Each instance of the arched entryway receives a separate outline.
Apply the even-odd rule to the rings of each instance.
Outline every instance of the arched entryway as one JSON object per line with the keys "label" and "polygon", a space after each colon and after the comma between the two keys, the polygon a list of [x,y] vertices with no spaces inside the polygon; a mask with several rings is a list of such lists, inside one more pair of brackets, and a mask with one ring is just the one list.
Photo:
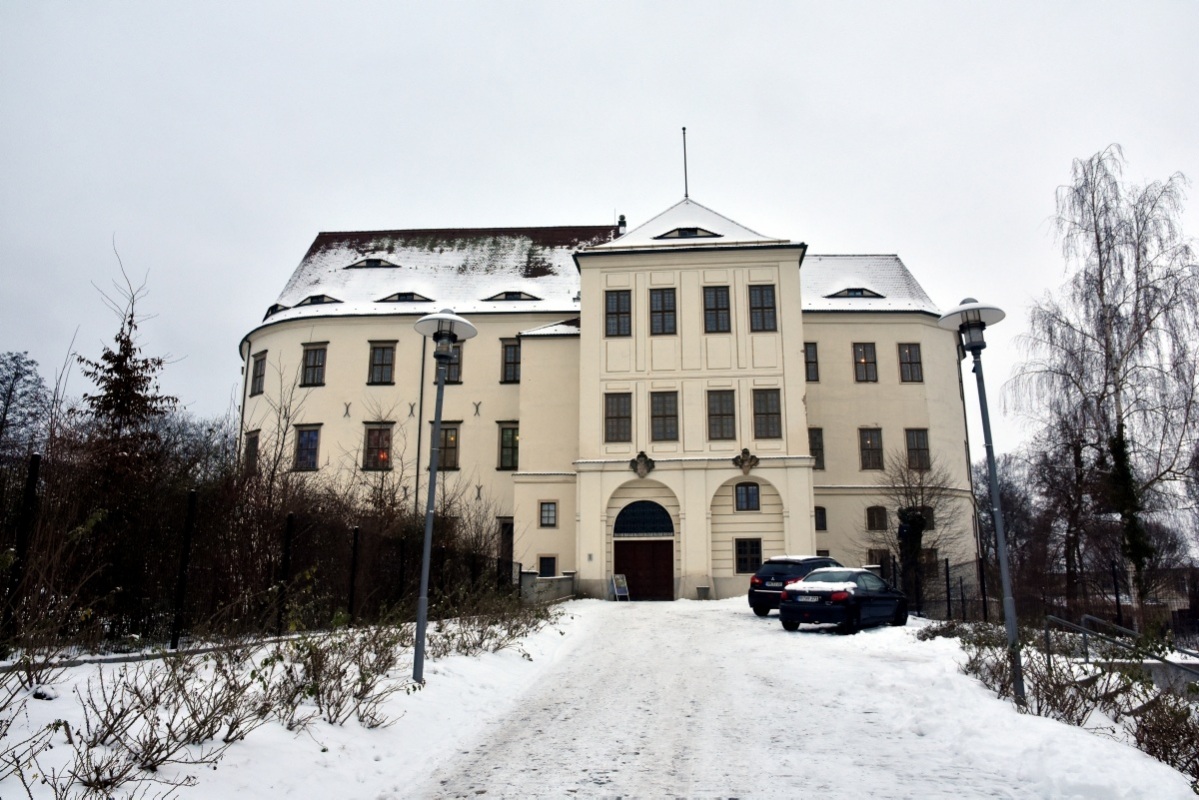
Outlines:
{"label": "arched entryway", "polygon": [[625,575],[628,583],[630,598],[634,600],[674,600],[674,526],[670,513],[659,503],[648,500],[639,500],[628,504],[617,515],[613,531],[613,573]]}

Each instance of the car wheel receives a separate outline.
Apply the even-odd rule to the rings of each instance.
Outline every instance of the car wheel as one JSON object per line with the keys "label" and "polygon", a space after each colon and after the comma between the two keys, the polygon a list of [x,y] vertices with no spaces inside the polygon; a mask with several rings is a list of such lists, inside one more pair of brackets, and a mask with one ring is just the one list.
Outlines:
{"label": "car wheel", "polygon": [[898,606],[895,614],[890,623],[893,626],[905,626],[908,619],[908,610],[906,601],[901,601]]}
{"label": "car wheel", "polygon": [[856,634],[860,629],[860,609],[854,608],[849,611],[846,619],[837,630],[841,633],[848,635]]}
{"label": "car wheel", "polygon": [[786,631],[794,632],[798,630],[800,625],[799,621],[785,620],[781,620],[782,626]]}
{"label": "car wheel", "polygon": [[756,605],[752,607],[754,612],[757,616],[762,617],[768,616],[771,609],[767,606]]}

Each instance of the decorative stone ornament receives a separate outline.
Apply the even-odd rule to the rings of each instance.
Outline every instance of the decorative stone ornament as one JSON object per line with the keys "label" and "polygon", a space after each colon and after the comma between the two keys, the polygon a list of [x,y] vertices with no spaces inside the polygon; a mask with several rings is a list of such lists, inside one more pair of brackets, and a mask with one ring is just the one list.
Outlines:
{"label": "decorative stone ornament", "polygon": [[732,461],[733,465],[741,469],[744,475],[748,475],[753,468],[757,466],[760,462],[758,457],[751,454],[747,448],[743,448],[740,455],[733,458]]}
{"label": "decorative stone ornament", "polygon": [[655,462],[646,455],[644,451],[640,451],[635,459],[630,460],[629,465],[630,469],[636,472],[639,478],[644,478],[655,468]]}

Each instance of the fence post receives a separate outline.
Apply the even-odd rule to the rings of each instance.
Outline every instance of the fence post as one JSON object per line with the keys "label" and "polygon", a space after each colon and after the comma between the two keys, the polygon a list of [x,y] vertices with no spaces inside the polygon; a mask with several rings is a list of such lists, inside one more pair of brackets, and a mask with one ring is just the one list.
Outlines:
{"label": "fence post", "polygon": [[352,532],[352,540],[349,585],[348,610],[349,618],[351,626],[355,623],[356,607],[355,601],[356,595],[356,587],[359,552],[359,537],[360,531],[359,526],[354,526]]}
{"label": "fence post", "polygon": [[295,520],[294,512],[289,512],[286,518],[283,543],[278,596],[276,627],[276,635],[281,637],[283,630],[283,622],[287,599],[291,568],[291,551]]}
{"label": "fence post", "polygon": [[1120,595],[1120,588],[1116,561],[1113,558],[1110,562],[1115,596],[1117,616],[1117,623],[1123,628],[1124,622],[1122,610],[1122,605]]}
{"label": "fence post", "polygon": [[964,587],[964,580],[963,576],[959,576],[959,593],[962,618],[963,622],[967,620],[967,605]]}
{"label": "fence post", "polygon": [[186,591],[187,577],[197,512],[197,491],[193,489],[188,492],[186,515],[174,601],[174,610],[171,633],[170,649],[175,651],[178,647],[183,620]]}
{"label": "fence post", "polygon": [[981,558],[977,561],[978,566],[979,582],[982,604],[982,621],[985,623],[989,621],[988,601],[986,585],[985,560]]}
{"label": "fence post", "polygon": [[949,558],[944,558],[945,572],[946,604],[946,620],[952,619],[952,608],[951,585],[950,567]]}
{"label": "fence post", "polygon": [[16,635],[15,612],[19,602],[18,594],[25,580],[28,561],[28,552],[37,518],[37,485],[40,471],[41,455],[36,453],[30,457],[24,491],[16,529],[16,548],[14,561],[10,567],[8,600],[3,611],[3,635],[12,636]]}

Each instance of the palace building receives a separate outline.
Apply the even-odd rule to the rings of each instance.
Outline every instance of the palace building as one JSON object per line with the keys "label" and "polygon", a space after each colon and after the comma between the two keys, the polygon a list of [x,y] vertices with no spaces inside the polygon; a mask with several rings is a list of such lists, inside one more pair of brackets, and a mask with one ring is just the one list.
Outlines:
{"label": "palace building", "polygon": [[964,561],[976,555],[958,337],[938,327],[939,311],[897,255],[810,255],[805,243],[764,236],[688,198],[637,227],[613,226],[402,230],[319,234],[262,322],[240,342],[245,374],[241,418],[246,456],[277,448],[290,469],[317,472],[331,479],[385,477],[423,507],[435,393],[433,346],[412,327],[419,317],[448,308],[475,324],[479,335],[456,346],[445,389],[439,480],[465,498],[490,503],[505,554],[546,576],[574,572],[582,594],[608,596],[612,574],[626,574],[633,599],[742,595],[759,562],[773,555],[827,553],[850,566],[881,557],[869,544],[897,523],[882,487],[893,462],[947,477],[946,493],[961,513],[944,514],[935,557]]}

